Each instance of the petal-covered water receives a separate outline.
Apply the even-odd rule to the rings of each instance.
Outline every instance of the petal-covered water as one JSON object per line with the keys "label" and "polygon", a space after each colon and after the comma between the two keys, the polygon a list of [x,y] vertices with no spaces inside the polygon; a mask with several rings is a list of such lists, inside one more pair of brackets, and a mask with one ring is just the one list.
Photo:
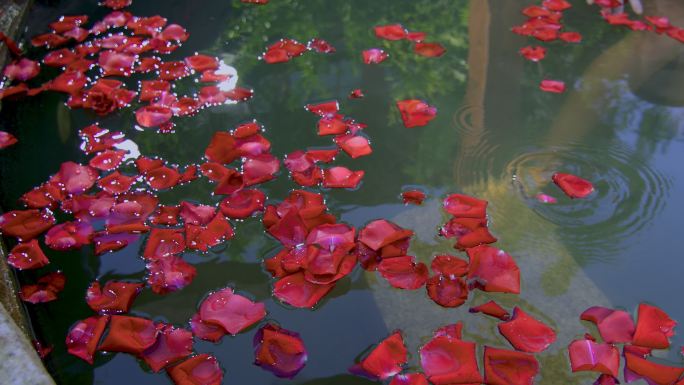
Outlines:
{"label": "petal-covered water", "polygon": [[232,383],[365,384],[380,379],[392,384],[570,384],[642,381],[666,385],[682,380],[681,337],[675,333],[676,320],[683,320],[677,235],[684,207],[681,162],[682,139],[679,58],[683,52],[684,5],[658,0],[646,5],[645,17],[619,11],[617,1],[599,1],[593,6],[561,0],[489,2],[483,1],[211,1],[162,3],[150,0],[36,4],[20,48],[1,35],[14,55],[4,71],[3,109],[0,115],[1,231],[8,240],[10,265],[18,270],[21,292],[36,331],[37,347],[58,383],[63,384],[209,384]]}

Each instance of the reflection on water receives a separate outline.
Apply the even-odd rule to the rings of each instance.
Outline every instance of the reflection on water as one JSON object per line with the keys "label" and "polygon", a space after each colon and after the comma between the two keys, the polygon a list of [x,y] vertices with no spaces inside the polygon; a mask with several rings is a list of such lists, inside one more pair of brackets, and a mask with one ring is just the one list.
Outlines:
{"label": "reflection on water", "polygon": [[[101,126],[126,133],[125,149],[183,164],[199,160],[212,134],[255,118],[264,125],[275,155],[281,157],[298,148],[330,144],[315,135],[315,120],[301,107],[310,102],[338,99],[344,112],[367,124],[375,153],[351,162],[340,155],[339,163],[367,172],[358,191],[325,191],[331,212],[357,227],[382,216],[412,229],[418,234],[410,251],[422,262],[439,253],[457,253],[435,232],[444,219],[438,203],[449,192],[464,192],[490,201],[491,230],[500,240],[497,245],[515,257],[522,271],[522,297],[473,293],[472,305],[493,298],[508,307],[518,304],[561,331],[558,342],[541,359],[540,384],[590,384],[587,377],[570,374],[562,347],[586,331],[576,316],[590,305],[618,306],[631,310],[644,299],[661,306],[675,319],[684,320],[684,308],[671,293],[681,291],[681,257],[674,229],[680,229],[684,186],[682,125],[684,110],[671,91],[679,85],[677,69],[682,47],[664,43],[651,33],[646,38],[604,25],[594,10],[579,3],[567,15],[566,24],[586,37],[577,47],[555,46],[541,65],[522,62],[516,51],[528,41],[510,33],[527,1],[461,0],[278,0],[260,8],[233,1],[175,1],[147,0],[134,2],[131,12],[147,16],[159,13],[188,28],[192,38],[176,53],[178,58],[198,52],[222,57],[231,76],[225,87],[233,87],[239,70],[240,83],[256,90],[251,102],[208,109],[179,123],[174,136],[134,130],[130,110],[102,119]],[[404,330],[413,350],[438,326],[465,319],[467,338],[497,346],[507,346],[490,318],[467,314],[467,305],[455,310],[436,307],[421,290],[409,292],[393,289],[374,275],[357,270],[314,311],[291,309],[271,299],[268,275],[260,263],[277,248],[256,219],[236,223],[236,237],[225,247],[203,254],[187,252],[183,257],[198,267],[198,279],[184,290],[165,297],[145,291],[134,304],[133,314],[184,325],[208,291],[229,286],[266,302],[270,318],[301,334],[310,349],[310,362],[294,381],[279,380],[251,365],[252,330],[217,344],[197,343],[197,351],[215,353],[227,372],[227,384],[366,384],[370,382],[345,373],[358,354],[396,327]],[[144,239],[124,250],[93,259],[91,250],[48,255],[70,278],[62,300],[29,309],[40,338],[56,347],[47,364],[61,384],[77,385],[134,383],[167,384],[166,376],[146,373],[135,360],[122,355],[97,358],[94,369],[64,352],[63,337],[73,321],[92,315],[82,298],[92,279],[142,280],[144,267],[139,255]],[[84,111],[65,110],[61,95],[43,94],[21,103],[3,103],[0,123],[20,136],[20,144],[2,153],[0,168],[3,181],[0,199],[3,209],[17,208],[17,197],[55,172],[61,161],[84,161],[76,132],[95,118]],[[302,41],[322,37],[338,49],[334,55],[304,55],[289,63],[269,66],[256,59],[270,42],[286,37]],[[405,42],[378,41],[370,27],[397,21],[447,46],[447,54],[435,60],[415,56]],[[39,2],[30,21],[28,35],[42,31],[47,22],[65,13],[103,15],[92,1]],[[419,97],[438,107],[438,116],[428,126],[409,130],[402,127],[394,102]],[[549,180],[555,171],[573,172],[593,181],[598,191],[588,200],[568,200]],[[159,195],[164,205],[186,200],[218,203],[210,184],[202,180]],[[567,95],[548,95],[537,91],[538,76],[557,75],[573,86]],[[429,195],[423,206],[404,206],[398,198],[404,186],[418,186]],[[280,200],[294,185],[285,176],[263,185],[271,203]],[[390,52],[390,59],[376,67],[361,64],[360,51],[374,46]],[[653,1],[659,11],[684,25],[681,1]],[[559,198],[559,204],[542,204],[533,198],[540,191]],[[363,88],[365,99],[348,100],[350,90]],[[680,335],[672,343],[679,347],[684,341]],[[634,61],[634,52],[648,52]]]}

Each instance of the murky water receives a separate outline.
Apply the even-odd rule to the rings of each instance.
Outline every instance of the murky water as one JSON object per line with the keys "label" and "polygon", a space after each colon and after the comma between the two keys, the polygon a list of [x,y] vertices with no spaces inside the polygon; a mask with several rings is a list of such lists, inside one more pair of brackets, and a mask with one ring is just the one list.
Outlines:
{"label": "murky water", "polygon": [[[159,155],[171,162],[185,164],[199,160],[212,134],[255,118],[264,125],[275,155],[281,157],[296,149],[330,144],[315,135],[315,119],[301,107],[310,102],[339,99],[344,113],[366,123],[375,153],[347,163],[350,168],[367,171],[362,186],[356,191],[325,191],[331,212],[358,228],[374,218],[388,218],[418,233],[411,250],[422,262],[451,248],[435,234],[443,219],[438,202],[446,193],[461,192],[490,200],[491,231],[499,238],[498,246],[516,257],[523,274],[522,297],[478,293],[469,305],[491,297],[510,307],[518,303],[559,330],[559,341],[539,357],[542,367],[539,384],[580,384],[592,377],[571,375],[564,350],[568,342],[585,332],[577,317],[589,305],[606,305],[633,311],[642,300],[661,307],[677,320],[684,321],[684,306],[680,297],[684,263],[679,243],[684,209],[684,101],[681,96],[684,46],[654,35],[644,36],[604,25],[595,9],[577,3],[564,19],[569,28],[581,32],[586,40],[578,46],[552,44],[544,64],[525,63],[516,52],[528,41],[509,32],[510,27],[521,22],[523,1],[447,0],[274,0],[266,7],[247,6],[235,1],[137,0],[129,10],[138,16],[160,14],[186,27],[192,37],[173,57],[181,58],[195,52],[218,56],[237,69],[241,84],[255,88],[255,97],[247,103],[206,109],[193,118],[181,120],[173,136],[133,130],[133,115],[129,109],[100,120],[104,127],[125,132],[146,155]],[[293,381],[279,380],[252,364],[252,330],[218,343],[196,342],[196,351],[214,353],[227,373],[225,384],[362,384],[371,382],[346,374],[357,355],[397,327],[404,330],[412,352],[437,326],[464,319],[468,338],[497,346],[507,346],[490,319],[467,314],[467,305],[454,311],[437,307],[421,291],[409,292],[393,289],[372,274],[357,270],[313,311],[290,309],[271,299],[268,276],[259,262],[277,251],[278,244],[264,234],[257,218],[236,224],[236,236],[228,245],[204,255],[187,252],[182,256],[197,267],[198,276],[188,288],[163,297],[143,291],[131,313],[184,326],[208,291],[231,285],[267,304],[268,318],[299,332],[309,348],[309,364]],[[93,368],[65,352],[64,337],[72,322],[93,314],[82,298],[92,279],[143,279],[142,242],[115,253],[94,257],[89,246],[78,252],[48,254],[70,280],[59,301],[28,307],[38,337],[56,348],[46,362],[59,384],[168,384],[165,374],[146,373],[135,359],[123,354],[98,357]],[[0,155],[2,209],[18,208],[17,197],[55,173],[64,160],[85,161],[76,132],[96,117],[88,112],[66,109],[62,95],[47,93],[17,103],[3,102],[0,125],[20,137],[20,143]],[[268,65],[255,59],[268,44],[282,37],[326,39],[338,49],[334,55],[306,55],[286,64]],[[396,22],[425,33],[448,49],[442,58],[430,59],[413,55],[408,43],[376,40],[372,26]],[[95,18],[107,13],[92,1],[37,2],[25,36],[43,32],[47,23],[64,14],[88,14]],[[438,117],[426,127],[405,130],[393,103],[405,98],[423,98],[439,109]],[[593,181],[598,193],[589,200],[568,200],[549,182],[554,171],[575,173]],[[218,202],[206,180],[159,194],[163,204],[184,201]],[[398,198],[403,186],[421,186],[430,196],[423,207],[404,206]],[[684,26],[684,3],[653,0],[653,4],[676,25]],[[542,93],[536,88],[541,75],[565,80],[571,90],[562,95]],[[276,202],[295,186],[285,175],[261,187]],[[391,54],[386,62],[376,66],[362,64],[360,51],[378,46]],[[547,206],[533,198],[541,192],[557,196],[560,203]],[[366,98],[348,101],[347,96],[355,88],[363,88]],[[674,350],[661,358],[682,364]],[[673,339],[673,347],[684,344],[684,333]],[[35,273],[24,272],[19,279],[32,279]]]}

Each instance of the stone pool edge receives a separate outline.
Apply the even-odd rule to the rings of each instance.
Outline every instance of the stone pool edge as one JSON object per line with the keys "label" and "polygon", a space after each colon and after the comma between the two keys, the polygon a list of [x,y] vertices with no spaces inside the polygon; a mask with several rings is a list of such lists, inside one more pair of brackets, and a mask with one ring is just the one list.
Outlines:
{"label": "stone pool edge", "polygon": [[[48,373],[33,347],[31,340],[31,329],[23,306],[18,300],[14,273],[9,267],[6,262],[7,251],[3,242],[0,239],[0,377],[5,385],[56,385]],[[19,35],[31,4],[33,0],[0,0],[0,30],[9,36],[15,38]],[[9,58],[7,49],[3,43],[0,49],[0,68],[3,68]]]}

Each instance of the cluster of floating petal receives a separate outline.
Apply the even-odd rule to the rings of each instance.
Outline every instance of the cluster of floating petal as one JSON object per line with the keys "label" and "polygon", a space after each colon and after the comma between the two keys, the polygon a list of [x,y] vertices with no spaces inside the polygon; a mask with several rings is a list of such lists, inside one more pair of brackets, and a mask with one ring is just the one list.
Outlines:
{"label": "cluster of floating petal", "polygon": [[624,379],[628,383],[642,379],[652,385],[678,385],[684,383],[684,367],[670,366],[649,360],[653,350],[670,348],[670,339],[674,334],[674,329],[677,323],[658,307],[643,303],[638,308],[636,324],[632,319],[632,315],[624,311],[602,307],[591,307],[581,314],[580,319],[596,324],[602,343],[589,333],[584,338],[572,341],[568,347],[572,372],[587,371],[601,374],[595,384],[607,385],[619,383],[620,354],[618,345],[622,345],[622,355],[624,359]]}
{"label": "cluster of floating petal", "polygon": [[269,64],[282,63],[290,61],[294,58],[302,55],[308,51],[311,51],[319,53],[333,53],[336,51],[334,47],[325,40],[315,38],[310,40],[307,44],[304,44],[292,39],[281,39],[267,47],[267,48],[260,58]]}
{"label": "cluster of floating petal", "polygon": [[[253,91],[243,88],[221,87],[233,74],[225,72],[224,65],[215,57],[199,54],[192,55],[179,61],[164,61],[158,56],[174,52],[190,35],[181,25],[170,24],[161,16],[140,17],[119,9],[128,5],[131,1],[117,1],[115,6],[109,1],[102,4],[115,10],[86,29],[89,19],[87,15],[64,16],[50,24],[50,32],[35,36],[31,40],[32,46],[49,50],[42,59],[42,66],[61,68],[60,74],[50,80],[41,75],[41,63],[22,56],[20,50],[13,61],[5,67],[3,74],[9,85],[0,90],[0,99],[30,96],[47,91],[66,93],[69,97],[67,103],[68,107],[89,109],[102,117],[133,105],[138,94],[141,106],[135,112],[137,123],[142,127],[158,127],[161,133],[173,130],[173,118],[193,115],[202,108],[229,102],[233,103],[249,99]],[[195,74],[200,82],[205,84],[196,95],[176,96],[171,87],[173,82]],[[150,74],[156,78],[142,80],[139,92],[130,88],[119,77],[126,81],[134,75],[145,78],[145,74]],[[12,136],[2,135],[0,139],[0,148],[13,144]]]}
{"label": "cluster of floating petal", "polygon": [[[391,379],[390,385],[427,385],[478,384],[483,383],[495,385],[531,385],[539,371],[539,365],[534,355],[521,351],[503,349],[485,346],[483,352],[484,376],[478,364],[476,343],[464,340],[462,336],[463,324],[459,323],[445,326],[435,331],[431,339],[419,349],[420,364],[423,372],[405,372],[408,360],[408,352],[403,340],[401,331],[396,331],[367,352],[357,363],[349,369],[351,373],[379,381]],[[514,326],[515,342],[533,342],[544,349],[555,340],[555,333],[546,326],[533,319],[528,318],[539,324],[529,324],[528,320],[519,320],[520,324]]]}
{"label": "cluster of floating petal", "polygon": [[341,150],[353,159],[369,155],[373,152],[369,139],[360,132],[367,126],[339,113],[339,103],[335,100],[326,102],[305,105],[305,109],[318,117],[317,130],[319,136],[332,136],[336,147],[332,149],[320,149],[298,150],[286,155],[284,162],[292,180],[300,186],[309,187],[320,185],[326,188],[354,188],[358,187],[365,173],[361,170],[355,171],[343,166],[334,166],[323,169],[319,164],[332,162]]}
{"label": "cluster of floating petal", "polygon": [[[391,24],[389,25],[382,25],[373,27],[376,38],[392,41],[406,40],[413,43],[414,51],[418,55],[426,57],[440,57],[447,51],[441,44],[432,42],[424,42],[427,34],[423,32],[410,31],[400,24]],[[378,48],[372,48],[363,51],[362,55],[364,63],[369,64],[379,64],[390,56],[383,50]]]}

